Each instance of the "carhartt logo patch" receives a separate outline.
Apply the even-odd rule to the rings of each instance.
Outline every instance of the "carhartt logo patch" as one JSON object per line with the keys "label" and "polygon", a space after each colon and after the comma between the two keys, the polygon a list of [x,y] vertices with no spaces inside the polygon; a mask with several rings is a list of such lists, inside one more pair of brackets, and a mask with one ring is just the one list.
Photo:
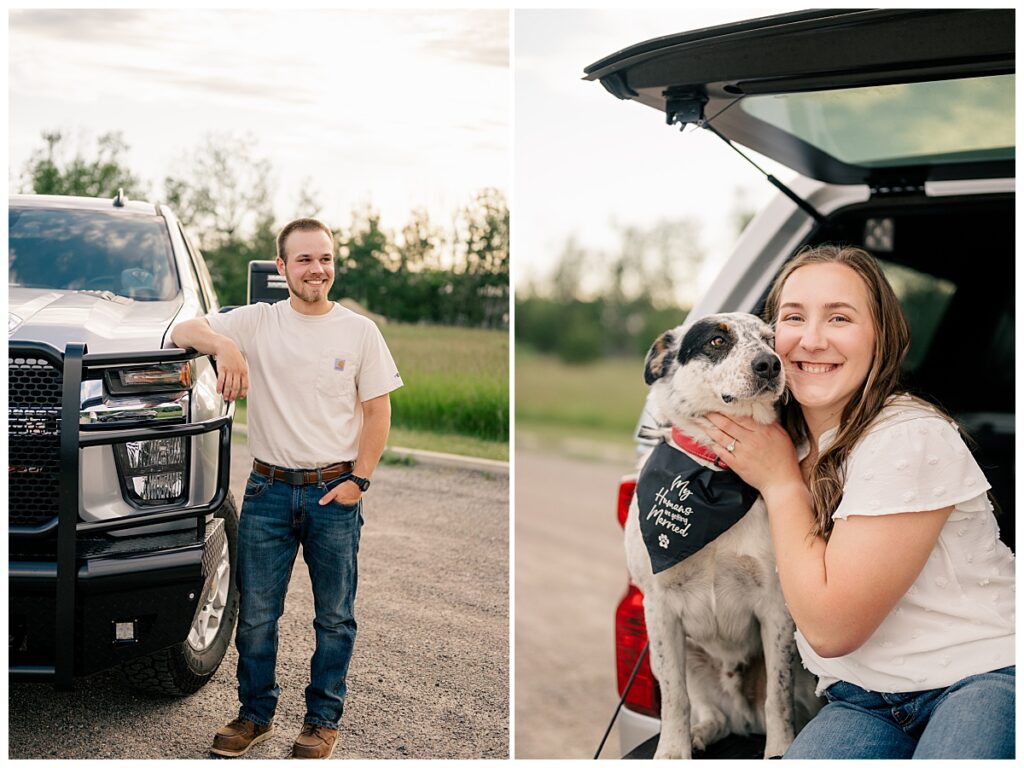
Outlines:
{"label": "carhartt logo patch", "polygon": [[344,370],[345,366],[345,359],[336,358],[334,362],[334,369],[339,371]]}

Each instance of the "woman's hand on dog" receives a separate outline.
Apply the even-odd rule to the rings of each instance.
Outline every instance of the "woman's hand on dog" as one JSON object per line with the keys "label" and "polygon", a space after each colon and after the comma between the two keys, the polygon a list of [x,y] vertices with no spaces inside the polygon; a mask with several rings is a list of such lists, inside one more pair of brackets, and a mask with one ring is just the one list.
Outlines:
{"label": "woman's hand on dog", "polygon": [[770,488],[793,483],[803,483],[795,448],[788,434],[779,423],[761,424],[748,417],[729,417],[719,413],[709,413],[706,417],[710,424],[706,431],[720,460],[740,476],[743,481],[757,489],[766,497]]}

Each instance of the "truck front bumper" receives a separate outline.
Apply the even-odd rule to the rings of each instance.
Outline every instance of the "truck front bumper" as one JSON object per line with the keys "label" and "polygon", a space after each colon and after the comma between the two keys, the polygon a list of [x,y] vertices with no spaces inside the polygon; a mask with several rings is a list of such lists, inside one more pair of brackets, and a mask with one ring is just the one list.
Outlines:
{"label": "truck front bumper", "polygon": [[[78,559],[73,637],[61,640],[73,643],[75,675],[93,673],[182,642],[187,635],[226,534],[222,520],[216,519],[206,526],[204,542],[197,542],[194,531],[183,531],[118,540],[80,540],[84,556]],[[50,680],[55,674],[54,662],[56,651],[57,562],[13,559],[9,564],[10,636],[9,672],[11,680]]]}
{"label": "truck front bumper", "polygon": [[[222,521],[212,517],[227,500],[232,412],[203,422],[161,425],[80,425],[82,371],[115,365],[188,360],[199,353],[178,350],[112,355],[88,355],[84,344],[69,344],[62,353],[45,345],[10,342],[11,355],[43,359],[60,374],[61,394],[59,417],[45,423],[59,438],[59,495],[54,517],[41,525],[8,525],[12,553],[9,562],[9,678],[51,681],[58,689],[71,689],[74,676],[91,673],[186,640],[208,576],[216,569],[226,535]],[[187,437],[218,431],[219,449],[215,494],[206,504],[171,503],[106,520],[84,522],[80,516],[80,455],[82,448],[172,437]],[[115,537],[109,533],[192,519],[196,526],[170,533]],[[31,421],[32,429],[43,429]]]}

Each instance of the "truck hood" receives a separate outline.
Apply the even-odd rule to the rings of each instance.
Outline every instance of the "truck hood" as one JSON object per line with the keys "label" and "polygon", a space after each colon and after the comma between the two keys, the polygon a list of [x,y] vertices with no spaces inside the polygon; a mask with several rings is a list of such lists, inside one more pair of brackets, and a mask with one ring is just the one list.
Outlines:
{"label": "truck hood", "polygon": [[139,301],[109,294],[100,295],[73,291],[10,287],[9,292],[9,340],[46,343],[62,352],[69,342],[85,342],[89,353],[147,351],[161,349],[167,329],[183,304],[181,294],[171,301]]}

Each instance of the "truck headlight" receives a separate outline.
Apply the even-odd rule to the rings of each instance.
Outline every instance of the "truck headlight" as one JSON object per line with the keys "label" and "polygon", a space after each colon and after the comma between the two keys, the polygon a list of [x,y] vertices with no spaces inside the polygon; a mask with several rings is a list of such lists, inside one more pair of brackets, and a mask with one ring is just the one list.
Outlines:
{"label": "truck headlight", "polygon": [[185,495],[186,437],[127,442],[114,446],[119,471],[124,481],[125,490],[131,499],[141,505],[167,504],[182,501]]}
{"label": "truck headlight", "polygon": [[192,360],[177,363],[155,364],[137,367],[129,367],[110,370],[105,373],[109,392],[114,395],[136,394],[143,392],[161,392],[191,390],[194,379],[194,366]]}

